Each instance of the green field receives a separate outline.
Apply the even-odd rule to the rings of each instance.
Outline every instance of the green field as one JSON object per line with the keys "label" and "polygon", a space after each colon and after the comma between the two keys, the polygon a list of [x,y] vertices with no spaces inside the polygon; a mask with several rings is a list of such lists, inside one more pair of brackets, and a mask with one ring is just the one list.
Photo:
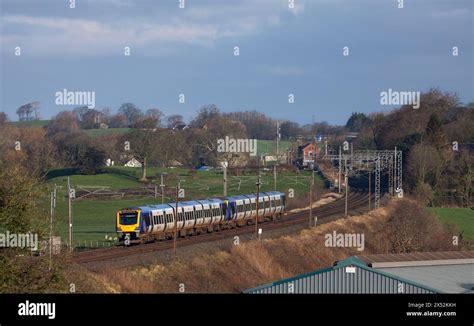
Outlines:
{"label": "green field", "polygon": [[[73,200],[74,238],[77,246],[77,241],[104,240],[106,235],[115,237],[115,230],[114,219],[116,211],[123,207],[141,205],[161,203],[161,197],[155,199],[152,194],[146,198],[141,197],[134,199],[127,198],[123,200]],[[208,171],[198,172],[193,176],[188,169],[179,168],[175,169],[153,168],[148,169],[148,178],[155,179],[157,173],[163,172],[175,174],[179,174],[181,181],[181,186],[185,191],[185,200],[221,196],[223,190],[221,173],[217,171]],[[103,186],[112,189],[134,188],[143,187],[142,183],[136,181],[141,172],[141,168],[112,167],[106,169],[106,173],[95,175],[71,175],[70,179],[74,188]],[[57,232],[62,238],[64,243],[67,239],[68,229],[67,199],[66,197],[67,175],[48,179],[47,183],[50,189],[58,185],[57,214]],[[279,173],[277,189],[284,192],[293,187],[296,196],[307,193],[309,181],[310,172],[301,172],[298,176],[293,172]],[[246,175],[242,176],[229,176],[228,195],[244,194],[255,192],[255,183],[256,179],[254,175]],[[273,177],[272,171],[267,171],[262,177],[261,191],[269,191],[274,190]],[[323,188],[323,181],[316,175],[316,185]],[[45,199],[44,208],[45,214],[48,215],[49,202]],[[170,188],[175,185],[176,181],[169,181]],[[173,198],[166,198],[165,202],[173,201]]]}
{"label": "green field", "polygon": [[132,129],[128,128],[109,128],[107,129],[84,129],[83,132],[93,138],[95,138],[108,135],[119,135],[124,134],[130,131]]}
{"label": "green field", "polygon": [[[258,140],[257,143],[257,155],[261,155],[266,154],[270,155],[276,153],[276,141],[270,140]],[[279,147],[280,149],[280,153],[282,153],[287,150],[290,149],[291,145],[292,142],[288,141],[280,141]]]}
{"label": "green field", "polygon": [[436,214],[440,219],[443,223],[452,224],[456,225],[460,231],[463,231],[466,238],[474,241],[474,211],[469,208],[428,208],[428,210]]}
{"label": "green field", "polygon": [[22,126],[31,127],[42,127],[46,126],[49,122],[51,120],[33,120],[31,121],[18,121],[10,122],[11,125],[18,127]]}

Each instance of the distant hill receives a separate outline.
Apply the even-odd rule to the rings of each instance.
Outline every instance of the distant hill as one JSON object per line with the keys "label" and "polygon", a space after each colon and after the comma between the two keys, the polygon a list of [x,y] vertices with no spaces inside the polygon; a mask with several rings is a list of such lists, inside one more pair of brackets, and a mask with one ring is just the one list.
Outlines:
{"label": "distant hill", "polygon": [[[106,129],[81,129],[84,133],[93,138],[109,135],[120,135],[129,132],[132,128],[110,128]],[[258,140],[258,151],[257,155],[270,154],[275,152],[276,141],[272,140]],[[35,120],[33,121],[18,121],[10,122],[11,125],[19,127],[31,127],[38,128],[46,126],[50,120]],[[282,152],[288,150],[291,146],[291,142],[282,140],[280,143],[280,149]]]}

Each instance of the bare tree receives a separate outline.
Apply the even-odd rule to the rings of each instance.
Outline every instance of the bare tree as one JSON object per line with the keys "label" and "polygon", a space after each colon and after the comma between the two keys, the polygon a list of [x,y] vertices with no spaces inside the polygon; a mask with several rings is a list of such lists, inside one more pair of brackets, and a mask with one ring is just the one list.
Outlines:
{"label": "bare tree", "polygon": [[168,124],[168,128],[173,129],[177,126],[184,123],[183,120],[183,116],[181,115],[176,114],[169,116],[167,119]]}
{"label": "bare tree", "polygon": [[141,119],[142,114],[141,110],[132,103],[125,103],[120,106],[120,107],[118,111],[126,117],[127,117],[129,127],[134,127],[136,123]]}

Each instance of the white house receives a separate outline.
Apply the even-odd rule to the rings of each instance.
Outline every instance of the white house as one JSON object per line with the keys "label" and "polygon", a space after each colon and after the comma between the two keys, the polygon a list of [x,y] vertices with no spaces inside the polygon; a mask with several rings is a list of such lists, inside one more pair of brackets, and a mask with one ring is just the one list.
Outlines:
{"label": "white house", "polygon": [[142,165],[139,161],[134,158],[130,159],[124,166],[129,167],[134,167],[141,168],[142,166]]}

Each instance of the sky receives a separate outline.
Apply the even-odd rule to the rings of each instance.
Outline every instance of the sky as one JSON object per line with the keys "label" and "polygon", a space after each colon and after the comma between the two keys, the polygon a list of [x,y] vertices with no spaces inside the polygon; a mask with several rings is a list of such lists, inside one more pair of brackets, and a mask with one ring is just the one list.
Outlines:
{"label": "sky", "polygon": [[[167,115],[182,114],[189,121],[203,105],[215,104],[224,112],[248,110],[258,110],[278,119],[287,119],[303,124],[313,121],[326,121],[332,124],[344,124],[352,112],[388,111],[394,107],[380,104],[381,92],[389,90],[423,92],[433,88],[457,94],[464,103],[474,102],[473,0],[403,0],[403,8],[399,8],[401,0],[260,0],[185,0],[183,9],[180,0],[76,0],[74,9],[68,0],[0,0],[0,111],[6,112],[11,120],[17,120],[16,109],[26,103],[39,100],[42,118],[48,119],[63,110],[68,110],[80,105],[56,105],[56,92],[65,90],[94,92],[96,109],[109,107],[115,110],[123,103],[130,102],[142,109],[159,108]],[[185,103],[179,103],[179,94],[184,94]],[[125,47],[130,47],[130,56],[124,55]],[[458,56],[453,56],[453,47],[458,47]],[[343,55],[344,46],[349,48],[349,55]],[[235,56],[235,47],[239,48],[239,55]],[[15,55],[18,46],[22,55]]]}

